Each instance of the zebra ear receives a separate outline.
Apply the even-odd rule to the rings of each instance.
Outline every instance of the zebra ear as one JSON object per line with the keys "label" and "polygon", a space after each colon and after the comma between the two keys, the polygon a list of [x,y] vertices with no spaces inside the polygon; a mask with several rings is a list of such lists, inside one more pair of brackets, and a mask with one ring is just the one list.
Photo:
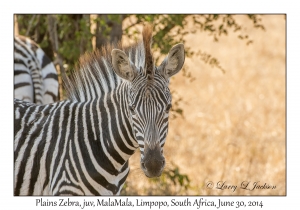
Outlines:
{"label": "zebra ear", "polygon": [[112,63],[114,72],[119,76],[124,79],[130,81],[132,81],[135,77],[137,73],[137,72],[134,65],[129,59],[127,55],[122,51],[117,49],[113,49],[111,54],[112,56]]}
{"label": "zebra ear", "polygon": [[172,76],[178,73],[181,69],[184,63],[185,59],[184,45],[181,43],[172,47],[172,48],[169,52],[168,56],[167,56],[159,67],[159,68],[161,71],[161,72],[166,79],[168,79]]}

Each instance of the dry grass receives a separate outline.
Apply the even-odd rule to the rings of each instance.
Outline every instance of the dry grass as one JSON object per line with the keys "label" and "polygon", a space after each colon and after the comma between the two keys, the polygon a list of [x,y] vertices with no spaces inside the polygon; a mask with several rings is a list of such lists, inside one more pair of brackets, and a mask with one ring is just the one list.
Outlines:
{"label": "dry grass", "polygon": [[[266,31],[252,28],[248,21],[243,17],[239,17],[239,21],[245,24],[249,35],[254,41],[251,45],[247,46],[245,41],[237,39],[237,33],[220,39],[219,43],[213,42],[211,37],[201,33],[188,35],[186,45],[196,50],[200,49],[213,55],[219,60],[227,73],[223,74],[219,69],[211,67],[199,59],[186,59],[186,66],[195,78],[194,82],[190,81],[180,73],[171,82],[171,90],[175,90],[182,99],[181,107],[184,111],[184,118],[178,118],[170,120],[169,133],[165,148],[165,156],[170,165],[171,161],[179,166],[181,174],[187,174],[191,181],[192,188],[184,192],[168,191],[167,194],[207,195],[286,195],[285,113],[285,18],[281,15],[267,15],[262,17]],[[133,194],[152,194],[151,186],[153,182],[149,182],[139,169],[139,152],[130,159],[132,169],[126,184]],[[276,185],[276,189],[256,189],[252,191],[240,189],[240,184],[244,181],[250,181],[249,186],[258,181],[262,184]],[[206,184],[211,181],[216,185],[218,181],[222,181],[229,185],[237,185],[238,187],[235,191],[229,190],[207,189]]]}

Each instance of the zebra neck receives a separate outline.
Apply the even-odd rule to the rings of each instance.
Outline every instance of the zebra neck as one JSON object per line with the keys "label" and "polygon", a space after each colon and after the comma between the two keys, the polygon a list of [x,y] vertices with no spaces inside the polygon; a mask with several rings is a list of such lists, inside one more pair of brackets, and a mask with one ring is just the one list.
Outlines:
{"label": "zebra neck", "polygon": [[131,124],[128,117],[127,102],[128,104],[126,94],[123,92],[126,91],[126,85],[121,85],[113,91],[104,95],[103,98],[99,98],[93,102],[96,115],[95,114],[91,115],[91,121],[95,120],[94,124],[99,125],[99,127],[93,126],[96,130],[91,133],[95,133],[94,137],[100,145],[100,149],[104,154],[104,158],[107,166],[111,166],[106,170],[111,170],[116,173],[121,171],[123,167],[134,152],[138,146],[137,142],[134,137]]}

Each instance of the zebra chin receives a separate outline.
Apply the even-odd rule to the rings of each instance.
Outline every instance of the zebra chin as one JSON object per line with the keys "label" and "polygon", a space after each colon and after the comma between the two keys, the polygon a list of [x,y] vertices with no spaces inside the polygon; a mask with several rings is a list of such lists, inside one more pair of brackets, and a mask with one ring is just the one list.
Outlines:
{"label": "zebra chin", "polygon": [[165,165],[165,159],[161,151],[161,148],[158,146],[152,149],[151,149],[145,145],[144,156],[142,160],[141,158],[141,168],[146,176],[149,178],[159,177],[162,173]]}

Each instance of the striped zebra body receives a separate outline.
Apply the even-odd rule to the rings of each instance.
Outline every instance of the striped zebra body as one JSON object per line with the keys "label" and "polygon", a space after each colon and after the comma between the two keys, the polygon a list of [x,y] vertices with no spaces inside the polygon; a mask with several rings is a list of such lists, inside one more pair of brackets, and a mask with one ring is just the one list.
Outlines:
{"label": "striped zebra body", "polygon": [[[133,144],[134,140],[132,136],[126,136],[132,140],[126,145],[122,145],[122,141],[118,141],[118,145],[110,145],[109,139],[113,138],[117,141],[121,136],[111,126],[100,133],[99,127],[107,126],[98,119],[105,119],[107,111],[98,112],[99,106],[105,110],[104,102],[76,103],[78,102],[65,101],[47,105],[38,105],[26,103],[17,99],[15,101],[15,168],[15,195],[59,195],[63,194],[86,195],[98,195],[102,194],[107,195],[119,194],[123,184],[129,172],[128,163],[126,160],[136,149]],[[113,146],[116,146],[121,154],[116,161],[111,161],[110,155],[116,155]],[[95,129],[95,134],[89,130],[90,126],[99,125]],[[91,110],[96,115],[92,115],[85,113]],[[127,119],[128,126],[130,126]]]}
{"label": "striped zebra body", "polygon": [[68,100],[46,105],[38,105],[15,99],[14,104],[15,132],[14,153],[15,163],[14,167],[15,173],[15,195],[119,195],[129,172],[128,160],[138,147],[141,152],[141,167],[147,177],[159,177],[164,167],[163,147],[165,143],[168,127],[168,112],[171,102],[171,96],[168,88],[170,72],[176,73],[181,69],[184,59],[183,45],[177,45],[171,49],[169,55],[159,67],[152,67],[150,72],[145,63],[151,64],[147,58],[147,51],[145,41],[151,33],[145,35],[143,31],[143,41],[135,45],[124,48],[118,47],[124,51],[109,46],[93,54],[88,54],[81,58],[79,70],[74,73],[66,82],[66,88],[68,95]]}
{"label": "striped zebra body", "polygon": [[52,103],[58,100],[58,78],[56,70],[53,64],[49,58],[39,46],[35,42],[28,38],[23,36],[14,36],[14,87],[15,95],[14,97],[25,101],[32,102],[38,104],[45,104]]}

